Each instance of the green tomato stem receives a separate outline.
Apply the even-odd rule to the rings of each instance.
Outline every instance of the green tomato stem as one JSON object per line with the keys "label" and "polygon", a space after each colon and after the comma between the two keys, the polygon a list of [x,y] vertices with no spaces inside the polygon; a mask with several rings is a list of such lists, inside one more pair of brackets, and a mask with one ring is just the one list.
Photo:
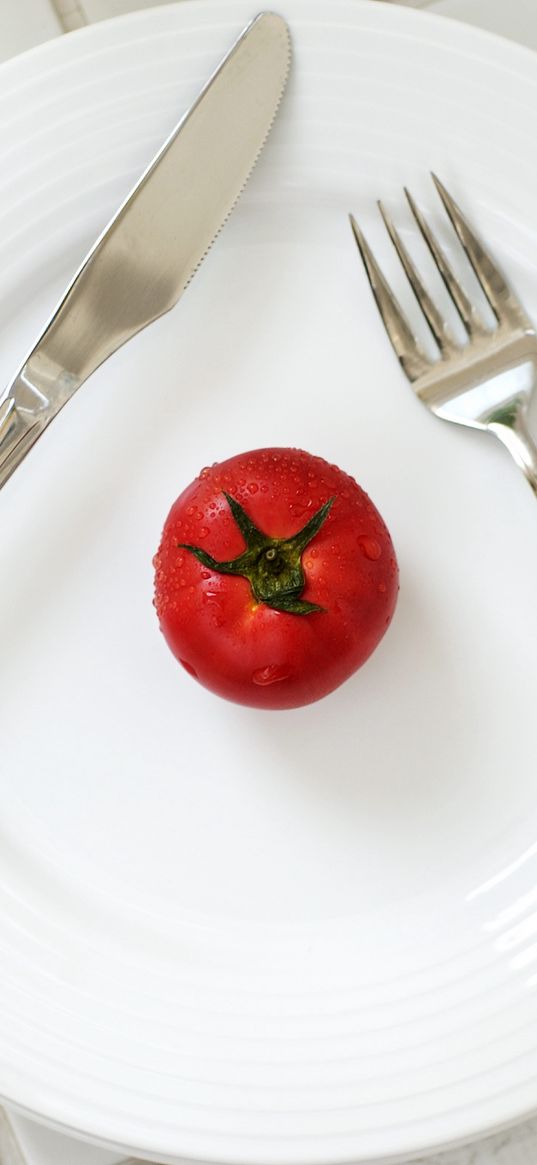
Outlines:
{"label": "green tomato stem", "polygon": [[205,567],[218,573],[246,577],[257,602],[265,604],[276,610],[299,615],[321,612],[325,609],[300,598],[306,582],[301,559],[305,549],[321,528],[327,517],[335,498],[330,498],[297,534],[285,539],[272,538],[257,528],[239,502],[230,495],[224,492],[233,517],[246,543],[246,549],[233,560],[219,562],[201,548],[188,544],[178,544],[179,548],[190,551]]}

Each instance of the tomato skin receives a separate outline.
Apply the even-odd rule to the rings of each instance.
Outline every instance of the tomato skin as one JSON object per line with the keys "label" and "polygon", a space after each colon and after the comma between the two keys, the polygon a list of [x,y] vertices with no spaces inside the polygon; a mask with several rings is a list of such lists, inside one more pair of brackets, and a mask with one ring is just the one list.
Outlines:
{"label": "tomato skin", "polygon": [[[177,498],[166,520],[155,560],[155,606],[163,634],[174,655],[199,682],[220,696],[242,704],[269,709],[286,709],[312,703],[335,689],[364,663],[382,638],[392,618],[398,593],[398,568],[390,534],[375,506],[353,478],[321,458],[296,449],[268,448],[239,455],[205,469]],[[201,548],[220,563],[238,557],[245,551],[245,540],[230,510],[225,493],[237,500],[257,527],[272,538],[289,539],[330,499],[334,499],[325,521],[301,555],[306,584],[300,598],[319,605],[323,610],[298,615],[255,600],[248,578],[220,573],[205,566],[185,544]]]}

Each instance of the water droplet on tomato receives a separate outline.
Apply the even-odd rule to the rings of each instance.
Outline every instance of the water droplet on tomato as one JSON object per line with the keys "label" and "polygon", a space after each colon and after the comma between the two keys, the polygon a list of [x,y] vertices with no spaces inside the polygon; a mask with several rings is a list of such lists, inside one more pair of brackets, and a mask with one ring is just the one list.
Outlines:
{"label": "water droplet on tomato", "polygon": [[358,544],[362,552],[366,558],[372,561],[375,561],[379,559],[382,553],[382,548],[379,542],[373,537],[365,535],[358,536]]}
{"label": "water droplet on tomato", "polygon": [[201,540],[202,539],[206,538],[209,533],[209,529],[206,527],[201,527],[199,531],[198,532],[198,536]]}
{"label": "water droplet on tomato", "polygon": [[289,678],[290,674],[290,670],[287,665],[277,664],[269,664],[255,670],[252,675],[252,679],[253,683],[259,686],[267,686],[273,683],[283,681]]}
{"label": "water droplet on tomato", "polygon": [[201,578],[205,580],[211,578],[211,574],[209,571],[203,570],[201,572]]}
{"label": "water droplet on tomato", "polygon": [[183,659],[180,659],[179,661],[188,674],[192,676],[197,679],[197,673],[194,667],[190,663]]}
{"label": "water droplet on tomato", "polygon": [[253,495],[254,494],[258,492],[259,487],[257,483],[256,482],[252,482],[248,484],[247,489],[248,487],[248,492]]}
{"label": "water droplet on tomato", "polygon": [[210,467],[207,466],[203,468],[202,469],[199,474],[199,479],[202,480],[207,479],[210,475],[211,471]]}
{"label": "water droplet on tomato", "polygon": [[382,594],[386,593],[387,588],[385,583],[381,582],[378,587],[378,591]]}

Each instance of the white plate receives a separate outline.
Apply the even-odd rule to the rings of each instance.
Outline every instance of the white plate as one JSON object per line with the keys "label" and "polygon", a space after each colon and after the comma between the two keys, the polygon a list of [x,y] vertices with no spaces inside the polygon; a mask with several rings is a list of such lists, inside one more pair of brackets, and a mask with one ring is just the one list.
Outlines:
{"label": "white plate", "polygon": [[[415,240],[400,191],[407,181],[443,228],[428,170],[436,169],[489,239],[530,312],[537,316],[537,63],[529,52],[437,17],[368,2],[289,0],[284,6],[295,41],[295,67],[284,109],[244,199],[178,307],[109,360],[60,416],[0,496],[1,787],[0,1092],[9,1102],[60,1126],[163,1162],[189,1158],[253,1165],[377,1160],[452,1142],[521,1117],[537,1105],[537,843],[536,771],[537,513],[533,496],[499,444],[438,422],[415,402],[384,338],[345,217],[353,208],[402,287],[373,203],[382,194]],[[401,596],[394,624],[370,662],[344,687],[317,706],[285,714],[255,712],[214,699],[180,670],[158,634],[152,604],[152,558],[170,502],[203,464],[265,443],[302,445],[357,475],[393,530],[401,567]],[[6,380],[89,244],[253,10],[251,0],[196,0],[94,27],[4,66],[0,76],[0,259],[1,377]]]}

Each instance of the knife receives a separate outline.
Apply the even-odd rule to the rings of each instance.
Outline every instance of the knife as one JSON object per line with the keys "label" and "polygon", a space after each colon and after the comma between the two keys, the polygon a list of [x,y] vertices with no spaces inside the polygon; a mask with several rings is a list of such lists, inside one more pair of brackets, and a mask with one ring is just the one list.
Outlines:
{"label": "knife", "polygon": [[253,168],[268,135],[285,88],[291,57],[289,29],[283,18],[272,12],[263,12],[248,25],[161,148],[82,263],[39,338],[0,398],[0,489],[69,398],[102,362],[136,333],[175,305],[232,209]]}

